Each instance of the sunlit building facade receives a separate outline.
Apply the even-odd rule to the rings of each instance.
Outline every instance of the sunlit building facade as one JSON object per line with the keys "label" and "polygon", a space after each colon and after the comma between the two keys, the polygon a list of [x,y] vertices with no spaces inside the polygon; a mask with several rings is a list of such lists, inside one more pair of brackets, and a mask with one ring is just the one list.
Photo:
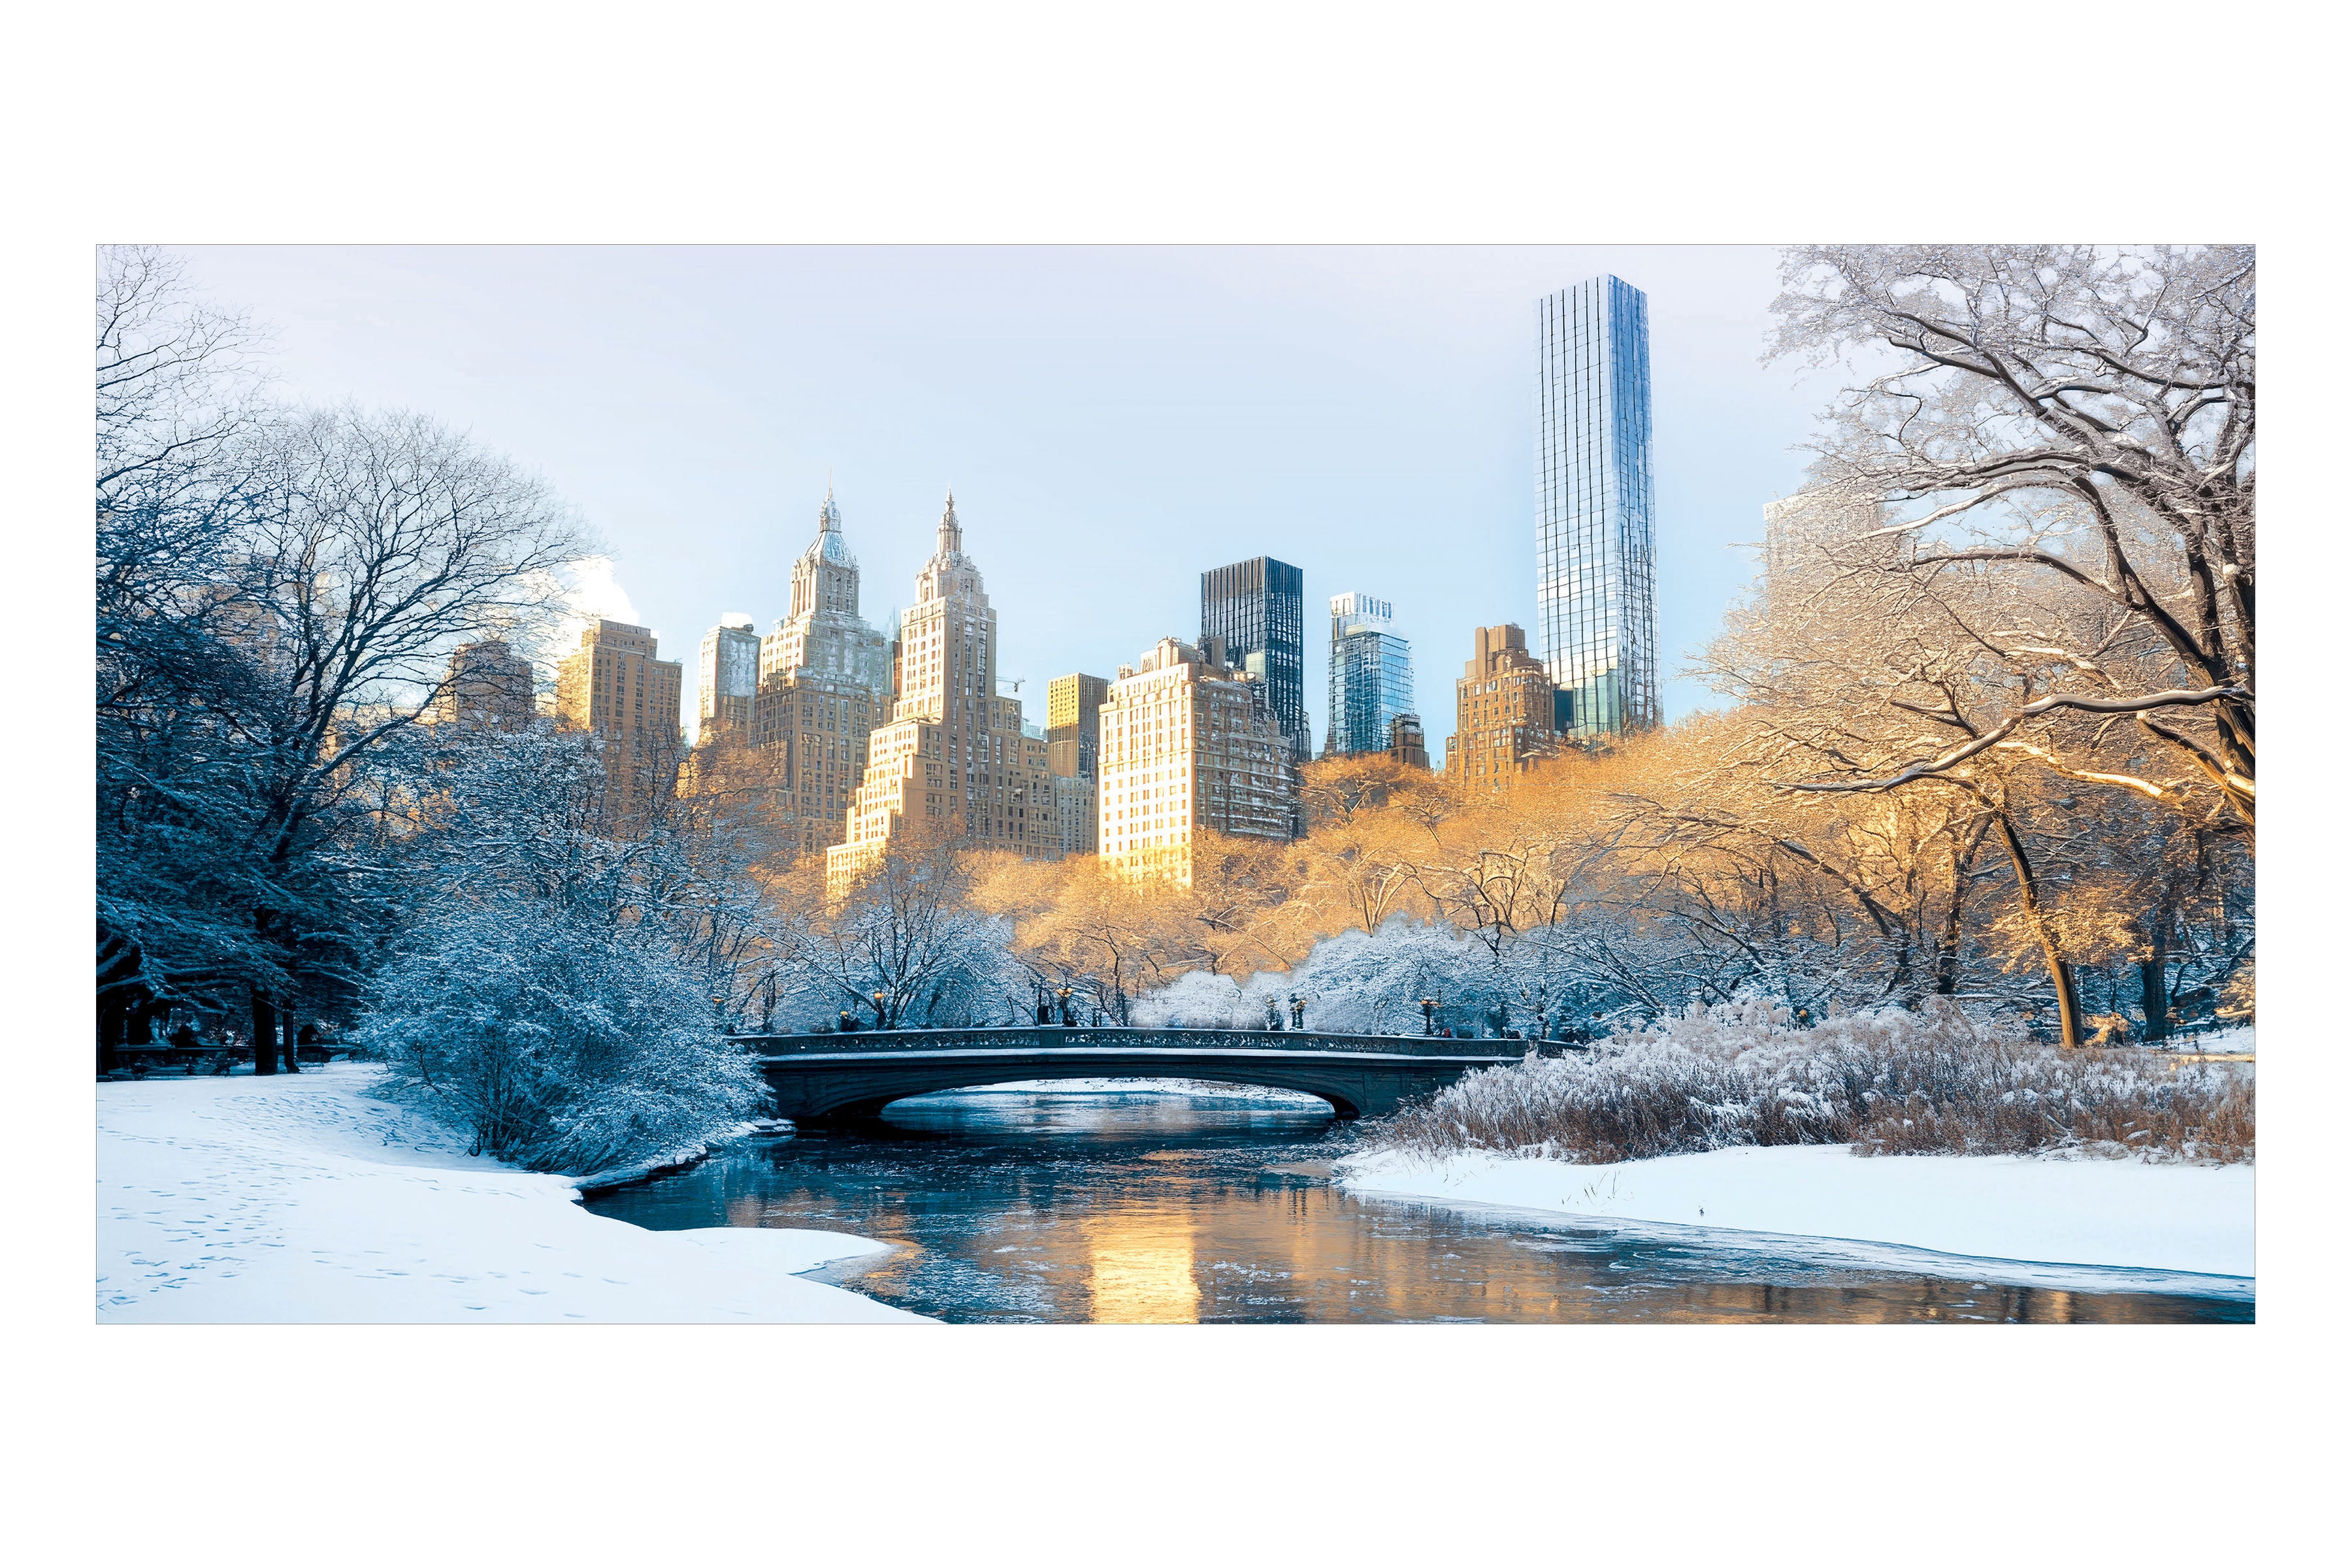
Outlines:
{"label": "sunlit building facade", "polygon": [[707,739],[723,732],[740,730],[751,724],[758,684],[761,641],[749,615],[729,614],[705,634],[700,648],[698,702],[698,739]]}
{"label": "sunlit building facade", "polygon": [[865,775],[848,807],[844,841],[827,850],[826,881],[835,895],[845,891],[886,853],[892,837],[919,824],[969,847],[1002,850],[1028,858],[1059,858],[1061,836],[1044,741],[1024,733],[1020,700],[997,695],[998,651],[997,614],[991,606],[977,563],[963,550],[963,532],[950,495],[938,527],[935,552],[918,575],[915,604],[901,614],[890,716],[868,738]]}
{"label": "sunlit building facade", "polygon": [[1076,673],[1054,678],[1047,687],[1047,721],[1045,734],[1049,767],[1058,777],[1098,777],[1099,708],[1108,696],[1110,683],[1107,678]]}
{"label": "sunlit building facade", "polygon": [[1298,817],[1298,777],[1295,760],[1259,678],[1225,662],[1224,650],[1213,637],[1202,646],[1162,638],[1132,667],[1122,667],[1101,710],[1098,852],[1121,873],[1139,879],[1161,879],[1190,883],[1196,847],[1209,834],[1288,840]]}
{"label": "sunlit building facade", "polygon": [[1613,276],[1601,276],[1538,301],[1538,391],[1537,656],[1569,702],[1569,729],[1581,740],[1643,730],[1659,722],[1650,363],[1646,295]]}
{"label": "sunlit building facade", "polygon": [[1562,749],[1570,716],[1569,695],[1556,690],[1544,666],[1528,652],[1523,628],[1507,624],[1475,630],[1473,654],[1458,681],[1455,729],[1445,743],[1447,779],[1457,783],[1489,787],[1507,786]]}
{"label": "sunlit building facade", "polygon": [[659,660],[657,640],[650,628],[604,620],[583,631],[579,647],[558,664],[557,713],[565,723],[600,736],[608,780],[608,816],[629,821],[646,812],[656,800],[674,792],[682,750],[680,703],[683,667],[676,660]]}

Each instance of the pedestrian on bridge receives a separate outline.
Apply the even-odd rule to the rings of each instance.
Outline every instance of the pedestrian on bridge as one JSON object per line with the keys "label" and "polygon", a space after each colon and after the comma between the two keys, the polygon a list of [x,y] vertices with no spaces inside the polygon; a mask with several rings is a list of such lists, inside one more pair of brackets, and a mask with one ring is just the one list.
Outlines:
{"label": "pedestrian on bridge", "polygon": [[1303,999],[1294,994],[1288,998],[1293,1029],[1303,1031],[1306,1004]]}

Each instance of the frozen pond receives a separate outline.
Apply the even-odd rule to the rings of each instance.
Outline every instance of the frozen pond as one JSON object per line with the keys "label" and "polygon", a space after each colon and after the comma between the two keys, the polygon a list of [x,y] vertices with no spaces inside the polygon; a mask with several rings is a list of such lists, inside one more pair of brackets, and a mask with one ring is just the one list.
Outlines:
{"label": "frozen pond", "polygon": [[1347,1195],[1321,1170],[1353,1146],[1353,1130],[1301,1101],[1158,1092],[962,1091],[897,1102],[878,1122],[756,1139],[674,1176],[589,1199],[593,1211],[657,1230],[731,1225],[847,1230],[900,1244],[889,1258],[838,1282],[896,1306],[955,1321],[1263,1322],[1353,1321],[2252,1321],[2251,1293],[2201,1294],[2196,1278],[2067,1268],[2000,1275],[1949,1271],[1950,1259],[1882,1248],[1863,1258],[1801,1241]]}

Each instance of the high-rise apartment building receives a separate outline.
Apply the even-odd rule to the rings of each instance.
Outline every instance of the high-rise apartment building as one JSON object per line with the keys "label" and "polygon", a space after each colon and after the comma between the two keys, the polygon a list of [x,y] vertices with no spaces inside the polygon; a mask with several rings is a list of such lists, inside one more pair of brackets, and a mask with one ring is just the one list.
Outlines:
{"label": "high-rise apartment building", "polygon": [[1095,775],[1073,776],[1054,773],[1049,779],[1060,849],[1064,856],[1097,854],[1098,850],[1098,786]]}
{"label": "high-rise apartment building", "polygon": [[1569,694],[1556,690],[1544,666],[1528,653],[1523,629],[1508,624],[1476,629],[1472,657],[1458,681],[1455,731],[1446,741],[1446,777],[1454,782],[1493,786],[1509,784],[1538,763],[1559,753],[1570,717]]}
{"label": "high-rise apartment building", "polygon": [[873,691],[856,682],[809,675],[772,678],[756,696],[753,741],[777,760],[776,776],[782,781],[774,796],[773,806],[803,855],[828,848],[843,840],[848,809],[864,774],[870,733],[884,716],[885,706]]}
{"label": "high-rise apartment building", "polygon": [[1431,769],[1431,762],[1426,749],[1423,726],[1416,714],[1403,713],[1396,716],[1391,723],[1388,754],[1392,760],[1404,765],[1424,771]]}
{"label": "high-rise apartment building", "polygon": [[1286,840],[1294,836],[1298,811],[1297,773],[1288,741],[1267,700],[1266,682],[1229,664],[1216,637],[1198,646],[1164,637],[1133,667],[1122,667],[1101,710],[1100,853],[1125,875],[1191,881],[1193,854],[1204,835],[1214,834]]}
{"label": "high-rise apartment building", "polygon": [[1393,607],[1387,602],[1359,592],[1335,595],[1331,600],[1325,756],[1377,752],[1388,749],[1392,721],[1414,706],[1409,642],[1390,630]]}
{"label": "high-rise apartment building", "polygon": [[434,705],[434,720],[438,722],[469,722],[515,730],[528,726],[535,716],[534,676],[530,664],[502,640],[490,639],[464,644],[452,652],[446,680]]}
{"label": "high-rise apartment building", "polygon": [[1582,740],[1623,733],[1658,723],[1650,360],[1645,294],[1612,276],[1601,276],[1538,301],[1539,439],[1538,457],[1538,624],[1539,657],[1554,685],[1570,695],[1571,732]]}
{"label": "high-rise apartment building", "polygon": [[1303,573],[1297,567],[1263,556],[1202,573],[1201,633],[1203,645],[1211,638],[1219,638],[1234,668],[1258,676],[1265,683],[1272,711],[1296,762],[1312,756],[1310,731],[1304,700]]}
{"label": "high-rise apartment building", "polygon": [[827,850],[827,885],[835,893],[846,889],[910,822],[929,825],[970,846],[1051,858],[1060,855],[1060,836],[1044,742],[1024,734],[1020,701],[997,695],[998,624],[976,563],[966,552],[951,495],[938,527],[935,552],[918,575],[916,603],[901,616],[890,720],[870,735],[865,780],[849,805],[845,841]]}
{"label": "high-rise apartment building", "polygon": [[762,642],[748,615],[729,614],[706,633],[700,647],[698,736],[706,740],[727,731],[742,730],[752,723]]}
{"label": "high-rise apartment building", "polygon": [[565,722],[601,735],[609,783],[611,816],[624,819],[634,816],[673,790],[682,749],[680,725],[681,664],[657,658],[657,642],[650,628],[602,620],[583,632],[579,647],[558,664],[557,711]]}
{"label": "high-rise apartment building", "polygon": [[1098,777],[1099,710],[1111,685],[1107,679],[1080,673],[1054,678],[1047,686],[1047,765],[1058,777]]}

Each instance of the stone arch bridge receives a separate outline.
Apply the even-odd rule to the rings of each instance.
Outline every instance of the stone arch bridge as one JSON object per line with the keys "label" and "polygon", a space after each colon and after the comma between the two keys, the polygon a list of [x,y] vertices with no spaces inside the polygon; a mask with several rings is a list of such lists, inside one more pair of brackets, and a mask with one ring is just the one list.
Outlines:
{"label": "stone arch bridge", "polygon": [[803,1121],[870,1115],[895,1100],[948,1089],[1036,1079],[1106,1078],[1183,1078],[1300,1090],[1325,1099],[1342,1120],[1388,1113],[1408,1097],[1439,1089],[1470,1071],[1516,1061],[1529,1048],[1524,1042],[1221,1029],[1020,1026],[997,1028],[893,1030],[830,1034],[736,1037],[758,1058],[776,1098],[776,1115]]}

